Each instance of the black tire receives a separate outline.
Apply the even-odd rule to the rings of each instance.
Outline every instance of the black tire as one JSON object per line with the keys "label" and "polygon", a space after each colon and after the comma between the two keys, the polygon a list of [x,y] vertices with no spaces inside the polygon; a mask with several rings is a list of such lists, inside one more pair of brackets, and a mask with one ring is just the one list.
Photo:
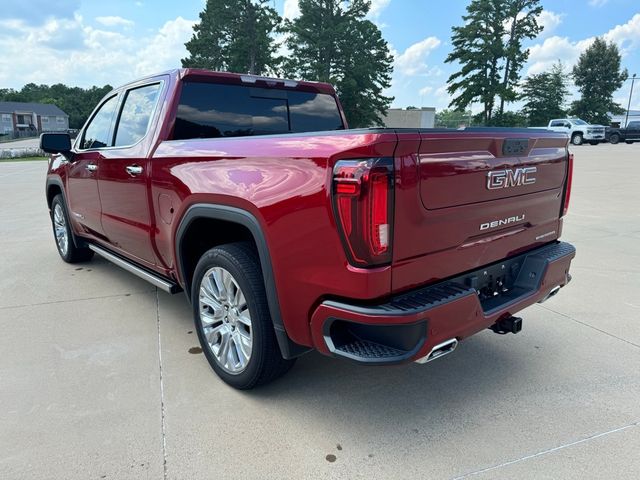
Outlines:
{"label": "black tire", "polygon": [[[60,256],[66,263],[74,263],[85,262],[89,260],[93,257],[94,253],[91,249],[77,247],[75,243],[73,233],[70,226],[68,214],[63,195],[59,194],[54,197],[51,206],[51,214],[52,228],[57,249]],[[66,246],[61,241],[57,233],[57,228],[64,229],[66,237]],[[58,222],[56,225],[56,216],[57,212],[63,216],[58,218]],[[61,218],[64,220],[63,224],[59,223]]]}
{"label": "black tire", "polygon": [[625,141],[626,144],[633,144],[633,142],[631,141]]}
{"label": "black tire", "polygon": [[610,135],[609,142],[612,144],[618,144],[620,140],[620,136],[617,134],[615,133]]}
{"label": "black tire", "polygon": [[574,145],[582,145],[583,141],[583,135],[580,133],[575,133],[571,138],[571,143]]}
{"label": "black tire", "polygon": [[[277,341],[268,305],[260,263],[257,253],[250,243],[240,242],[215,247],[204,253],[197,264],[193,277],[191,297],[195,326],[202,349],[211,367],[221,379],[234,388],[245,390],[271,382],[286,373],[296,360],[287,360],[282,357]],[[206,306],[201,307],[200,290],[205,274],[215,267],[219,267],[230,273],[244,295],[251,319],[251,331],[252,343],[251,352],[244,370],[237,373],[231,373],[219,362],[205,336],[205,332],[201,317],[201,308],[206,309]]]}

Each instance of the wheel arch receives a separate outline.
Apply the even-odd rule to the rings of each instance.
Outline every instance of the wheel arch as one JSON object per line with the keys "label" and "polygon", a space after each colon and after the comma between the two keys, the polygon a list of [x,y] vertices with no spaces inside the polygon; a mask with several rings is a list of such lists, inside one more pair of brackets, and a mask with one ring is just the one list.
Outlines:
{"label": "wheel arch", "polygon": [[214,238],[207,242],[208,248],[232,241],[238,241],[249,240],[255,245],[260,261],[265,289],[267,296],[269,309],[280,350],[284,358],[293,358],[307,352],[310,348],[294,343],[288,336],[282,318],[268,244],[259,220],[251,213],[242,209],[225,205],[205,204],[195,204],[188,208],[178,225],[175,236],[175,249],[176,267],[183,284],[184,291],[190,302],[191,298],[192,277],[195,267],[194,257],[204,252],[200,252],[201,248],[196,250],[194,255],[188,256],[188,249],[192,245],[193,235],[200,231],[201,225],[222,224],[231,228],[232,232],[226,232],[222,239]]}

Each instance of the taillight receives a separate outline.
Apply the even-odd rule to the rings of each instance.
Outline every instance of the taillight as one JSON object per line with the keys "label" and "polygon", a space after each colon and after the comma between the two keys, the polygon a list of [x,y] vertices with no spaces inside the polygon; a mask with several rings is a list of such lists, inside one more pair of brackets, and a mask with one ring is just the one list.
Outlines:
{"label": "taillight", "polygon": [[573,170],[574,156],[573,152],[568,154],[567,172],[567,176],[564,195],[562,211],[562,216],[564,216],[568,213],[568,209],[570,200],[571,193]]}
{"label": "taillight", "polygon": [[391,259],[391,253],[393,202],[393,158],[373,158],[360,160],[341,160],[336,163],[333,173],[333,202],[339,229],[350,263],[359,266],[373,266],[389,263]]}

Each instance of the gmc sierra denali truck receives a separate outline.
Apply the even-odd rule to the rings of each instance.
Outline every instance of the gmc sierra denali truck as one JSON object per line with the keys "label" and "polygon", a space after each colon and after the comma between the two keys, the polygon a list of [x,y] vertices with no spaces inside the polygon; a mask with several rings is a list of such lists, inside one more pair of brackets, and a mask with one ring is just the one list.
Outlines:
{"label": "gmc sierra denali truck", "polygon": [[51,154],[45,188],[58,252],[65,262],[88,261],[95,252],[168,293],[184,291],[192,306],[196,330],[205,355],[215,372],[230,385],[244,390],[271,381],[288,370],[296,357],[310,350],[364,364],[387,365],[413,361],[423,364],[453,351],[461,340],[489,327],[497,333],[518,332],[522,321],[513,314],[553,295],[570,280],[569,267],[576,250],[559,239],[571,192],[572,159],[566,134],[524,129],[473,129],[457,130],[377,128],[349,130],[333,87],[326,84],[186,69],[147,77],[114,90],[100,102],[72,144],[67,134],[42,134],[41,148]]}

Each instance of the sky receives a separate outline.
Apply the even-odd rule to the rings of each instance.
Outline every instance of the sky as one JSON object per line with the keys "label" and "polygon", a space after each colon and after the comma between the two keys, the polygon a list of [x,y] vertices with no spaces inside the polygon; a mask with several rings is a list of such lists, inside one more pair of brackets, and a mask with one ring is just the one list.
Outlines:
{"label": "sky", "polygon": [[[192,35],[192,29],[206,1],[200,0],[165,1],[161,0],[2,0],[0,11],[0,88],[19,88],[30,82],[49,84],[60,83],[84,87],[108,84],[117,86],[143,75],[179,67],[181,58],[188,56],[184,44]],[[379,26],[394,56],[394,72],[391,88],[385,93],[394,97],[393,107],[417,106],[446,108],[450,100],[446,87],[447,78],[457,67],[443,62],[451,49],[451,26],[460,25],[468,2],[461,0],[373,0],[369,18]],[[542,0],[544,11],[539,20],[545,27],[540,36],[524,45],[530,48],[530,57],[522,72],[524,76],[544,71],[559,59],[570,69],[584,49],[599,35],[616,43],[621,49],[623,66],[640,77],[640,0]],[[292,18],[299,14],[297,0],[272,0],[273,6],[285,17]],[[614,96],[626,108],[631,83],[630,79]],[[631,109],[640,109],[640,82],[636,82]]]}

